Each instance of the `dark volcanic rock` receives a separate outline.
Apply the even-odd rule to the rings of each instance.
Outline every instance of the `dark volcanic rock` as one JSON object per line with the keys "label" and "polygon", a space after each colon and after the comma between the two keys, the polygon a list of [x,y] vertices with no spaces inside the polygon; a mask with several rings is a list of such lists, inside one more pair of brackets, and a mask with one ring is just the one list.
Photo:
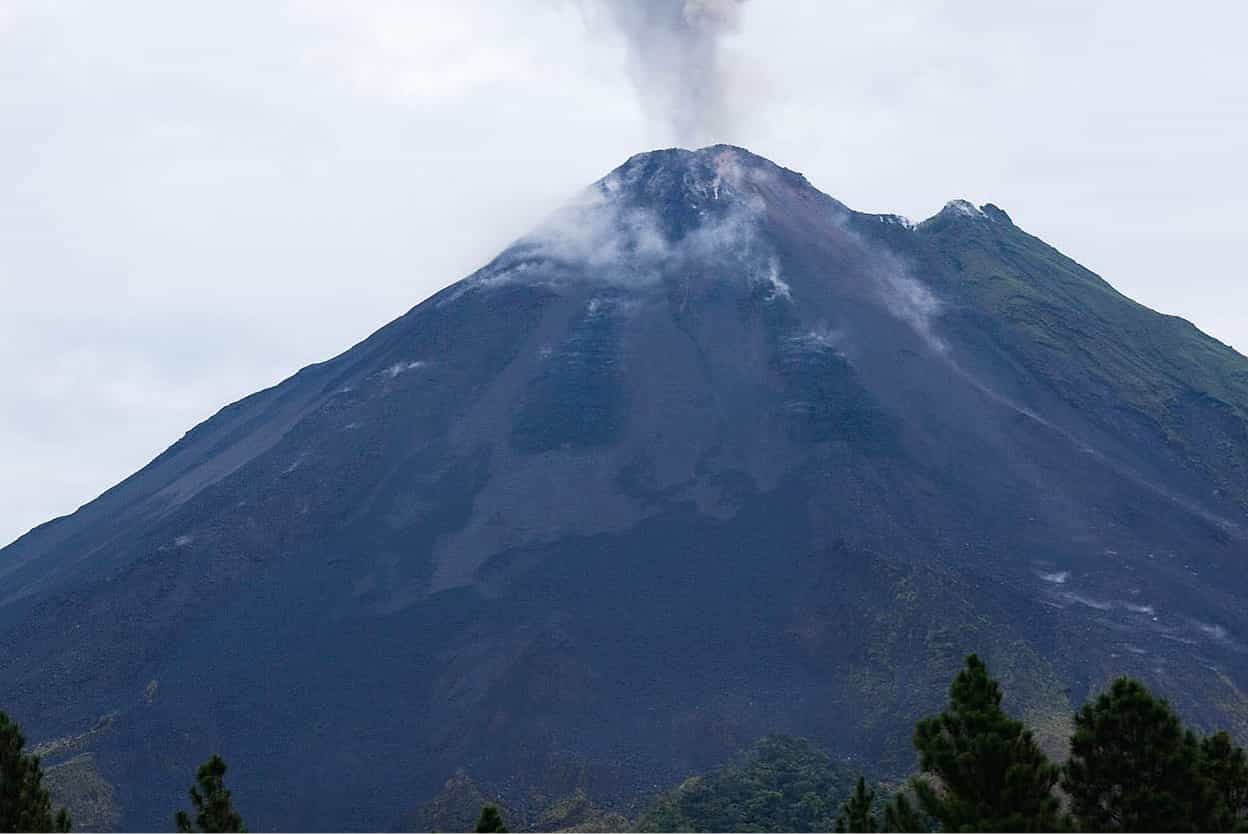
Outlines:
{"label": "dark volcanic rock", "polygon": [[222,410],[138,473],[72,515],[42,526],[0,552],[0,693],[33,739],[85,739],[56,749],[91,752],[129,828],[166,828],[198,763],[216,750],[227,756],[237,804],[254,830],[382,828],[432,796],[462,767],[493,791],[587,792],[602,803],[656,789],[770,732],[795,732],[899,774],[912,765],[911,722],[937,705],[964,652],[979,651],[1004,680],[1009,705],[1057,745],[1070,707],[1117,673],[1136,674],[1162,690],[1194,722],[1248,732],[1244,526],[1248,495],[1248,360],[1181,321],[1145,309],[1014,225],[1002,210],[956,202],[916,228],[898,217],[856,214],[788,171],[739,149],[724,147],[638,155],[474,275],[436,295],[344,354]]}

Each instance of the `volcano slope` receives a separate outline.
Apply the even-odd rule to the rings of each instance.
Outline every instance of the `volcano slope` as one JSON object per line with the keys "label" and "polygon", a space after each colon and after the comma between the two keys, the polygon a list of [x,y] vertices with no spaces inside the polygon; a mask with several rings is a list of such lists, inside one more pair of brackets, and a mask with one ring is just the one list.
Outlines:
{"label": "volcano slope", "polygon": [[769,732],[802,734],[885,775],[912,767],[911,723],[938,704],[964,652],[979,651],[1003,680],[1010,707],[1057,747],[1070,709],[1117,673],[1136,674],[1170,698],[1190,721],[1248,737],[1248,631],[1245,512],[1248,507],[1248,360],[1179,319],[1149,311],[1011,222],[1003,210],[956,201],[925,223],[853,212],[794,173],[734,147],[639,154],[476,273],[432,297],[346,353],[221,410],[140,471],[77,512],[39,527],[0,552],[0,688],[5,706],[52,758],[90,751],[128,828],[165,828],[197,763],[216,750],[229,760],[236,800],[253,829],[373,829],[393,824],[461,768],[499,790],[583,788],[608,803],[657,789]]}

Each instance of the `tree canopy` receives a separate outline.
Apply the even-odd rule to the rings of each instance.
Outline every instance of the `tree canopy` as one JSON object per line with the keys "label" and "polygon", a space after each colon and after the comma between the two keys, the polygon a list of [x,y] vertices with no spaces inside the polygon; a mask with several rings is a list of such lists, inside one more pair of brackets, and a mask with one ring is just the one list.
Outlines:
{"label": "tree canopy", "polygon": [[1154,830],[1187,831],[1204,829],[1212,796],[1201,774],[1201,747],[1195,735],[1185,728],[1166,701],[1153,695],[1141,682],[1126,677],[1115,680],[1110,688],[1078,711],[1062,785],[1069,795],[1074,821],[1081,829],[1104,832]]}
{"label": "tree canopy", "polygon": [[[196,776],[196,783],[188,792],[195,810],[194,825],[202,832],[245,832],[246,828],[239,813],[232,806],[231,793],[224,785],[224,775],[228,767],[219,755],[215,755],[199,766]],[[178,811],[175,816],[176,831],[186,834],[197,830],[192,824],[192,818],[184,811]]]}
{"label": "tree canopy", "polygon": [[1227,732],[1220,731],[1201,740],[1200,749],[1200,773],[1208,792],[1204,827],[1211,831],[1227,831],[1244,830],[1248,821],[1248,757],[1243,749],[1234,744]]}
{"label": "tree canopy", "polygon": [[0,711],[0,831],[19,832],[63,832],[71,830],[71,819],[64,808],[53,813],[50,796],[43,784],[43,775],[38,756],[24,754],[25,739],[18,725],[10,719],[6,713]]}
{"label": "tree canopy", "polygon": [[1002,692],[982,661],[972,653],[951,685],[948,707],[938,715],[919,721],[913,739],[920,756],[920,770],[939,781],[939,788],[927,779],[916,779],[914,786],[921,811],[936,821],[944,831],[1043,831],[1056,829],[1059,819],[1059,803],[1053,791],[1061,772],[1050,762],[1023,723],[1008,716],[1001,707]]}
{"label": "tree canopy", "polygon": [[475,832],[479,834],[483,832],[500,833],[504,834],[508,830],[505,825],[498,809],[495,805],[487,804],[482,807],[481,813],[475,828]]}
{"label": "tree canopy", "polygon": [[836,831],[858,834],[862,832],[874,832],[878,830],[876,818],[872,811],[875,798],[875,791],[866,785],[865,777],[859,775],[854,791],[842,805],[836,823]]}

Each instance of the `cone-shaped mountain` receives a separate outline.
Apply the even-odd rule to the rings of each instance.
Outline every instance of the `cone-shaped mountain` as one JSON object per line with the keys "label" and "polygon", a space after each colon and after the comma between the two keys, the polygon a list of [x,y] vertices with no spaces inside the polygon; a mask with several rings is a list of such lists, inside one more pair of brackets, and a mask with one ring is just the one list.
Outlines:
{"label": "cone-shaped mountain", "polygon": [[395,824],[461,768],[494,788],[584,789],[605,801],[652,792],[770,732],[799,733],[884,775],[910,769],[913,720],[937,706],[964,653],[977,651],[1003,681],[1009,707],[1056,745],[1072,707],[1120,672],[1142,677],[1195,722],[1248,735],[1248,534],[1248,360],[1181,320],[1147,310],[1014,224],[1001,209],[955,201],[925,223],[852,211],[794,173],[734,147],[639,154],[473,275],[437,294],[343,354],[221,410],[140,471],[74,514],[39,527],[0,552],[0,703],[45,747],[50,763],[88,750],[130,829],[166,827],[198,762],[219,751],[229,761],[236,803],[253,829],[374,829]]}

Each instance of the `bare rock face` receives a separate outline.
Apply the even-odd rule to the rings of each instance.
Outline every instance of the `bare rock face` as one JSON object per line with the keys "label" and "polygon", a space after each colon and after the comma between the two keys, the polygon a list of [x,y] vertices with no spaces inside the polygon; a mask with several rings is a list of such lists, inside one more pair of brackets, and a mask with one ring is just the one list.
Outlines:
{"label": "bare rock face", "polygon": [[1248,361],[1183,321],[1146,310],[1013,224],[1000,208],[957,202],[916,227],[898,216],[856,214],[789,171],[734,147],[637,155],[482,269],[420,305],[347,352],[222,410],[136,474],[71,516],[47,523],[0,552],[0,693],[33,740],[81,737],[127,828],[166,828],[197,763],[215,751],[227,756],[237,804],[253,829],[379,829],[434,795],[462,768],[497,791],[581,792],[607,807],[656,789],[770,732],[793,732],[897,774],[912,766],[912,721],[937,705],[963,654],[977,650],[1003,679],[1009,706],[1058,747],[1067,712],[1117,673],[1137,674],[1171,698],[1191,720],[1245,734],[1248,453]]}

